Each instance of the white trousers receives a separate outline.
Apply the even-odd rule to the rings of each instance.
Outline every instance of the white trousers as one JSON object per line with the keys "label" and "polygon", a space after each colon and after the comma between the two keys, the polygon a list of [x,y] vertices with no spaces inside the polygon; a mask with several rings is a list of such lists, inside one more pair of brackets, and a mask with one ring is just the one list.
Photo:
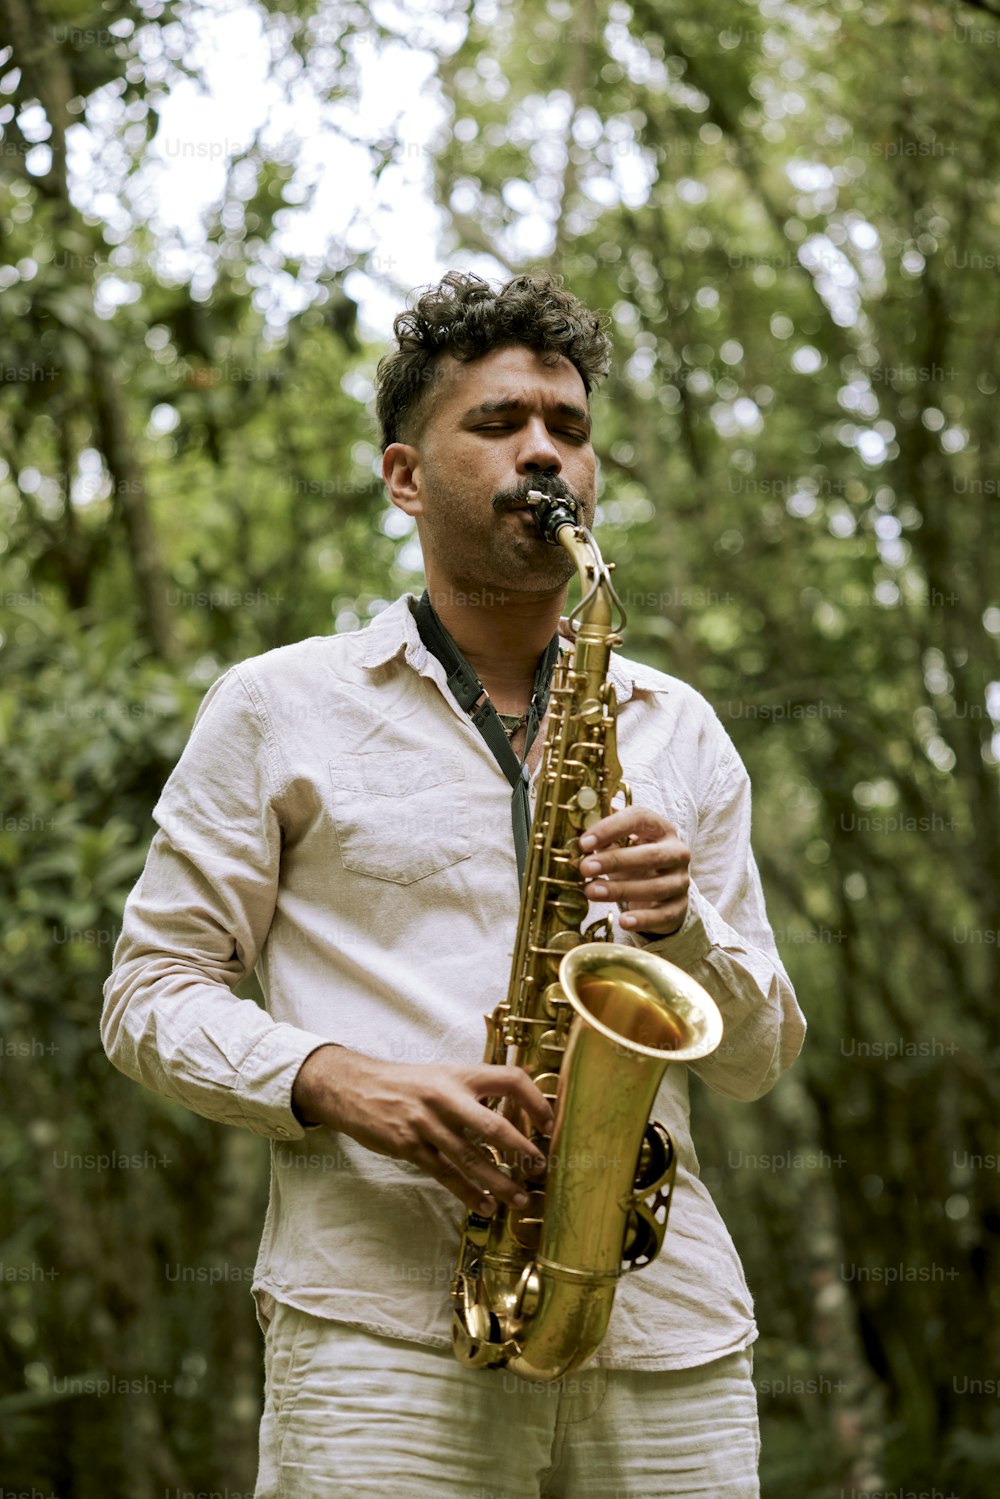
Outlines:
{"label": "white trousers", "polygon": [[461,1369],[450,1352],[385,1338],[278,1304],[266,1337],[266,1388],[256,1499],[573,1499],[758,1499],[759,1437],[751,1351],[730,1355],[703,1366],[678,1372],[590,1369],[549,1385],[526,1382],[503,1370],[471,1372]]}

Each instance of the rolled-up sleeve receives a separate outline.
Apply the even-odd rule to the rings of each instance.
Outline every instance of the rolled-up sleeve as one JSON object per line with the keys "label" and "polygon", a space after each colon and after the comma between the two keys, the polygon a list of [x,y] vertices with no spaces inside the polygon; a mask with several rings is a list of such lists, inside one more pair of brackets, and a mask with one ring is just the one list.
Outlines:
{"label": "rolled-up sleeve", "polygon": [[697,835],[693,843],[688,913],[678,933],[641,944],[684,969],[710,992],[723,1016],[725,1032],[718,1050],[691,1068],[715,1091],[748,1102],[765,1094],[800,1053],[807,1025],[782,962],[767,917],[761,883],[751,847],[751,796],[749,776],[728,737],[699,814]]}
{"label": "rolled-up sleeve", "polygon": [[277,805],[281,776],[277,749],[237,667],[216,681],[201,704],[190,739],[153,812],[158,826],[141,877],[127,901],[110,977],[105,985],[101,1035],[109,1060],[129,1077],[207,1117],[277,1139],[300,1138],[305,1131],[291,1110],[291,1088],[302,1061],[327,1038],[274,1020],[252,1000],[239,999],[232,991],[252,971],[269,929],[277,896],[282,830]]}

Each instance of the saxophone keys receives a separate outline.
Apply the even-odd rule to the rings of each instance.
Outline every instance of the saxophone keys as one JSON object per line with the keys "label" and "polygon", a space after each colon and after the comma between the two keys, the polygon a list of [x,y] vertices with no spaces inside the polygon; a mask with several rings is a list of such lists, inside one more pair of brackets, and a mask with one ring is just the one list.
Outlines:
{"label": "saxophone keys", "polygon": [[555,1021],[568,1004],[561,986],[557,982],[547,985],[541,996],[541,1001],[546,1017],[551,1020]]}
{"label": "saxophone keys", "polygon": [[461,1364],[470,1369],[489,1367],[497,1363],[503,1344],[501,1327],[498,1318],[478,1300],[478,1286],[472,1277],[460,1272],[457,1276],[451,1292],[453,1307],[452,1331],[455,1354]]}
{"label": "saxophone keys", "polygon": [[[554,1109],[559,1086],[559,1074],[555,1072],[544,1072],[536,1075],[533,1079],[535,1085]],[[541,1042],[545,1047],[548,1036],[555,1036],[556,1032],[548,1032]],[[560,1053],[563,1047],[560,1041],[559,1047]]]}
{"label": "saxophone keys", "polygon": [[608,942],[614,941],[613,921],[607,915],[596,919],[587,926],[583,933],[584,942],[588,943],[601,941]]}
{"label": "saxophone keys", "polygon": [[589,912],[589,901],[578,888],[567,888],[562,890],[558,896],[552,903],[552,912],[568,925],[578,927]]}
{"label": "saxophone keys", "polygon": [[665,1236],[670,1199],[669,1193],[658,1192],[650,1205],[644,1202],[636,1204],[628,1213],[625,1242],[623,1249],[623,1262],[628,1270],[643,1269],[656,1258],[661,1248]]}
{"label": "saxophone keys", "polygon": [[506,1063],[507,1044],[504,1027],[498,1020],[496,1013],[489,1015],[484,1015],[487,1033],[487,1039],[484,1059],[485,1063],[502,1064]]}
{"label": "saxophone keys", "polygon": [[664,1126],[657,1121],[651,1121],[647,1127],[639,1155],[634,1186],[635,1192],[644,1196],[654,1191],[672,1178],[675,1167],[674,1158],[675,1154],[672,1139]]}
{"label": "saxophone keys", "polygon": [[[555,1115],[560,1079],[557,1071],[537,1073],[532,1079],[535,1085],[545,1098]],[[542,1061],[556,1068],[560,1066],[565,1044],[555,1031],[550,1031],[541,1039],[539,1051],[555,1053],[542,1057]],[[539,1154],[547,1158],[550,1142],[550,1138],[531,1125],[528,1133]],[[542,1190],[541,1182],[544,1172],[533,1171],[528,1175],[522,1174],[521,1186],[529,1193]]]}
{"label": "saxophone keys", "polygon": [[561,962],[566,953],[581,944],[581,937],[579,931],[566,929],[555,933],[549,938],[544,950],[548,956],[547,965],[550,973],[553,977],[558,975]]}
{"label": "saxophone keys", "polygon": [[525,1267],[518,1287],[514,1310],[519,1320],[530,1319],[538,1309],[542,1294],[542,1283],[536,1267],[533,1262]]}
{"label": "saxophone keys", "polygon": [[586,739],[577,740],[571,745],[567,755],[566,767],[579,773],[584,780],[590,780],[591,785],[596,772],[596,763],[604,756],[599,737],[597,742]]}
{"label": "saxophone keys", "polygon": [[565,1049],[565,1040],[556,1029],[550,1029],[543,1033],[537,1044],[540,1060],[546,1065],[556,1068],[560,1065],[562,1054]]}
{"label": "saxophone keys", "polygon": [[600,797],[596,788],[589,784],[582,784],[577,790],[566,806],[565,810],[567,819],[573,828],[582,829],[588,827],[600,818]]}
{"label": "saxophone keys", "polygon": [[538,1249],[543,1224],[545,1196],[543,1191],[531,1191],[529,1195],[529,1201],[523,1209],[510,1211],[507,1221],[507,1229],[520,1248],[533,1253]]}

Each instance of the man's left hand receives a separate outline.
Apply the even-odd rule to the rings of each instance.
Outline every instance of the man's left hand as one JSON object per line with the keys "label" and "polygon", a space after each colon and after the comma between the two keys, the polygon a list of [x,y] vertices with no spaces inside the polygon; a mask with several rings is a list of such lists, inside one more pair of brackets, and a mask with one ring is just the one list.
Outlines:
{"label": "man's left hand", "polygon": [[650,936],[667,936],[681,929],[688,905],[690,851],[668,819],[648,809],[632,806],[599,820],[579,840],[584,854],[579,867],[586,881],[584,892],[589,900],[615,900],[628,909],[620,918],[622,926]]}

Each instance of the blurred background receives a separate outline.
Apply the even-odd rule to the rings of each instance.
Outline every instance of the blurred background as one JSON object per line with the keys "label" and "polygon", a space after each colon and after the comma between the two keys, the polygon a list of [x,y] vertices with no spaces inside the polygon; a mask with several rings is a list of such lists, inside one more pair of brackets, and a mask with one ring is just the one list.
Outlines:
{"label": "blurred background", "polygon": [[996,1009],[1000,591],[997,587],[1000,5],[931,1],[461,0],[223,4],[0,0],[0,1472],[5,1491],[78,1499],[252,1493],[262,1357],[248,1290],[266,1196],[267,1144],[159,1101],[110,1070],[97,1039],[101,992],[122,912],[153,830],[150,813],[207,685],[233,661],[307,635],[354,629],[421,578],[416,538],[382,496],[370,402],[374,366],[408,292],[455,265],[494,278],[546,266],[612,318],[617,367],[593,408],[603,479],[598,529],[630,614],[626,649],[705,692],[747,761],[755,787],[755,842],[778,942],[812,1024],[806,1053],[771,1096],[750,1107],[695,1093],[703,1172],[734,1234],[758,1303],[764,1499],[908,1494],[993,1499],[1000,1456],[1000,1153]]}

